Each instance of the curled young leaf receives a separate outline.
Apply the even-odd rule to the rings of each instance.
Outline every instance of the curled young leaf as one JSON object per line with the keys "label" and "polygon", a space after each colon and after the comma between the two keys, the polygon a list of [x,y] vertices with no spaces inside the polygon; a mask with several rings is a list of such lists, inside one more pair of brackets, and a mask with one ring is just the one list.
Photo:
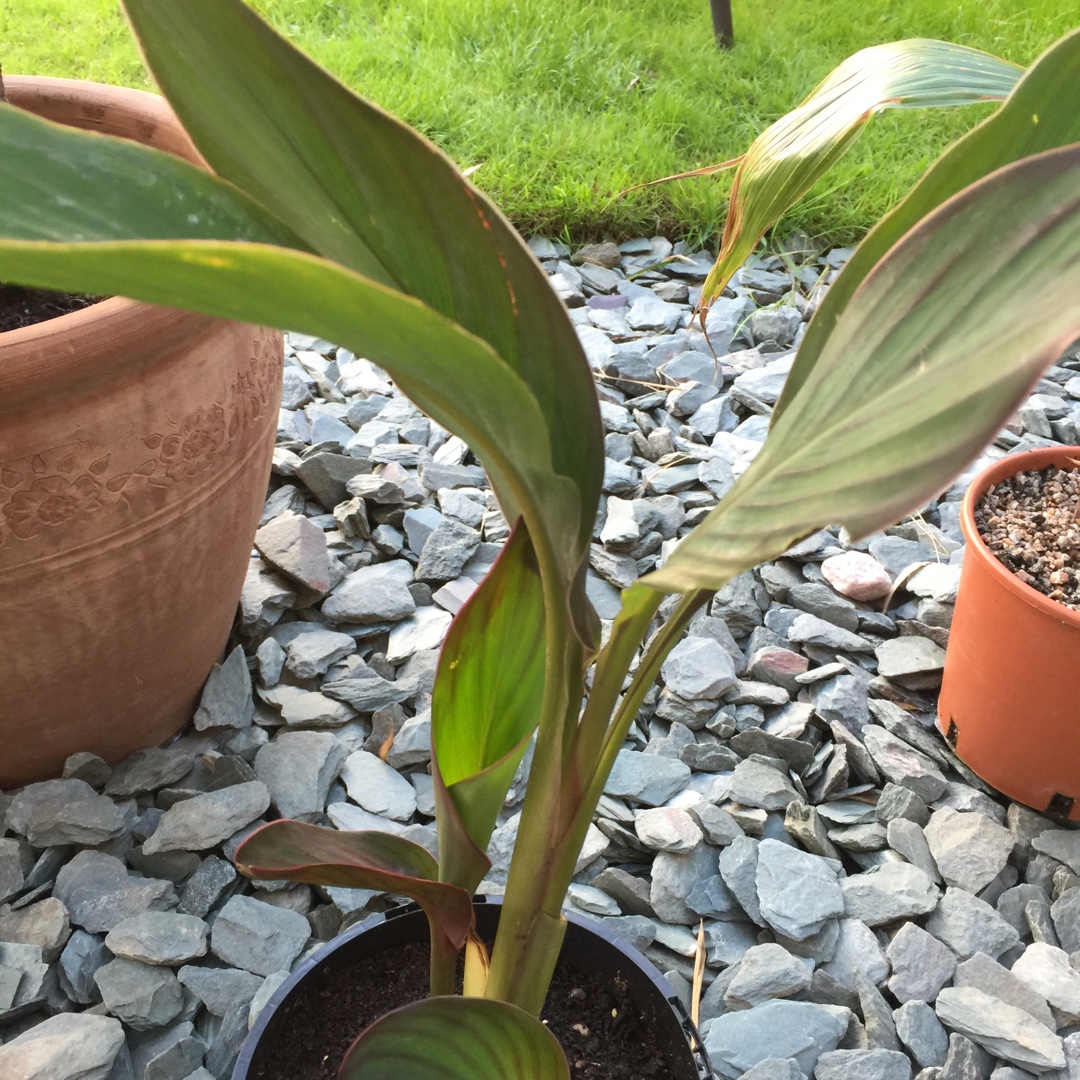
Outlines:
{"label": "curled young leaf", "polygon": [[890,107],[934,107],[968,104],[1006,97],[1023,71],[1018,66],[975,49],[932,39],[914,39],[871,46],[844,60],[799,106],[761,133],[738,164],[719,256],[702,289],[701,305],[705,307],[720,294],[734,273],[752,252],[765,231],[789,209],[842,157],[874,113]]}
{"label": "curled young leaf", "polygon": [[541,716],[545,662],[545,620],[543,588],[529,533],[520,519],[491,571],[456,616],[443,646],[432,698],[432,746],[438,772],[437,788],[446,796],[437,802],[444,879],[473,889],[485,870],[472,859],[456,851],[446,817],[455,814],[477,850],[484,852],[508,787]]}
{"label": "curled young leaf", "polygon": [[938,158],[904,199],[862,240],[826,294],[807,329],[773,415],[774,421],[784,412],[815,365],[829,334],[861,282],[894,243],[931,211],[957,192],[998,168],[1040,152],[1080,142],[1080,110],[1074,107],[1073,97],[1080,69],[1080,28],[1061,38],[1031,65],[1001,107],[957,141]]}

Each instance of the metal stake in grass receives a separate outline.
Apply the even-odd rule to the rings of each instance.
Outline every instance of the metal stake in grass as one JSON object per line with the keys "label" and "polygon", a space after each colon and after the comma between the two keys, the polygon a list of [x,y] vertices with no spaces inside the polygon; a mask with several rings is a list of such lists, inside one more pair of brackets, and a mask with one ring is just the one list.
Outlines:
{"label": "metal stake in grass", "polygon": [[717,47],[721,49],[731,48],[734,42],[733,35],[733,21],[730,0],[710,0],[713,25]]}

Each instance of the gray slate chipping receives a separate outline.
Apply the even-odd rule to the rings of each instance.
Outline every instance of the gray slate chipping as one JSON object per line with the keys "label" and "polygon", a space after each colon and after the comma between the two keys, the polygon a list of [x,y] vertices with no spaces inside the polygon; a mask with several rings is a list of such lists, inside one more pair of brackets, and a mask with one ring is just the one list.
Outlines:
{"label": "gray slate chipping", "polygon": [[[835,531],[819,530],[776,561],[741,575],[696,615],[631,727],[579,864],[569,901],[634,940],[686,992],[698,919],[706,922],[705,1026],[775,1005],[856,1010],[839,1041],[817,1061],[819,1074],[891,1075],[903,1046],[927,1080],[1019,1080],[1018,1067],[953,1029],[947,1051],[935,1004],[943,991],[977,989],[1053,1031],[1067,1032],[1080,929],[1080,861],[1073,831],[993,793],[956,760],[933,725],[933,703],[958,575],[955,502],[947,499],[869,541],[872,581],[835,578],[830,560],[864,556]],[[379,368],[327,343],[291,335],[286,362],[287,395],[271,484],[241,601],[240,642],[206,684],[194,734],[132,755],[114,769],[94,754],[72,755],[61,779],[81,782],[78,816],[53,799],[54,822],[19,818],[32,793],[0,793],[10,832],[0,840],[0,906],[0,995],[0,1041],[36,1026],[51,1008],[104,1009],[95,976],[122,960],[134,962],[140,979],[109,999],[149,1028],[130,1032],[102,1080],[212,1080],[227,1076],[249,1022],[307,946],[386,902],[372,891],[247,882],[226,861],[251,828],[280,812],[349,828],[386,828],[434,848],[429,699],[436,659],[449,623],[497,556],[510,528],[468,449],[406,403]],[[606,458],[606,506],[594,529],[588,592],[606,623],[618,614],[618,589],[649,570],[723,497],[759,449],[793,352],[771,352],[801,337],[819,272],[843,260],[842,251],[793,266],[756,255],[709,313],[710,342],[689,324],[690,306],[712,259],[697,253],[624,279],[674,251],[656,238],[605,251],[615,291],[594,291],[560,244],[544,245],[597,376]],[[1080,358],[1055,366],[1019,415],[1066,430],[1058,402]],[[524,787],[520,772],[496,824],[490,889],[504,883]],[[749,1080],[799,1080],[815,1070],[779,1054],[766,1024]],[[783,878],[804,859],[835,866],[841,910],[819,919],[825,883],[812,873],[801,898]],[[184,989],[182,1012],[136,1004],[155,978],[147,958],[172,964]],[[130,928],[193,916],[193,943]],[[880,607],[890,577],[931,556],[930,545],[944,553]],[[181,960],[216,920],[218,952]],[[279,954],[274,920],[284,918],[293,937]],[[1080,1068],[1080,1036],[1068,1036],[1061,1047]],[[262,904],[253,917],[237,918],[236,900]],[[338,771],[358,751],[370,767]],[[851,600],[860,583],[878,599]]]}

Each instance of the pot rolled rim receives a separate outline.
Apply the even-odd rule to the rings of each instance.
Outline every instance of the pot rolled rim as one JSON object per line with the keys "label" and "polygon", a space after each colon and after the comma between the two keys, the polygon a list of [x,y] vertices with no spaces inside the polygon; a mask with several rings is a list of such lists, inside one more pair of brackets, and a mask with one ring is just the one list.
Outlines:
{"label": "pot rolled rim", "polygon": [[160,108],[163,116],[171,116],[172,113],[163,96],[152,91],[87,80],[55,76],[5,73],[3,77],[6,91],[10,97],[18,97],[20,91],[32,89],[50,90],[56,93],[66,92],[81,98],[88,97],[95,99],[110,98],[118,91],[134,100],[138,97],[150,108]]}
{"label": "pot rolled rim", "polygon": [[[278,988],[266,1003],[247,1035],[234,1068],[234,1073],[241,1063],[249,1064],[251,1055],[284,999],[326,958],[360,935],[386,922],[410,913],[423,911],[419,904],[408,902],[384,912],[375,914],[343,931],[310,955]],[[696,1037],[695,1060],[699,1067],[703,1064],[713,1074],[703,1043],[672,986],[641,953],[623,940],[607,931],[595,920],[564,910],[562,915],[568,922],[601,939],[619,952],[652,983],[657,992],[665,999],[683,1023],[684,1031],[688,1024]],[[504,899],[500,896],[481,894],[473,897],[473,905],[501,905]]]}
{"label": "pot rolled rim", "polygon": [[968,545],[964,558],[976,558],[998,583],[1021,601],[1051,617],[1080,629],[1080,612],[1053,600],[1019,579],[998,560],[980,535],[974,516],[975,507],[990,488],[1021,472],[1036,471],[1050,466],[1065,467],[1069,459],[1080,461],[1080,446],[1039,447],[1038,448],[1004,456],[991,464],[976,476],[967,489],[962,502],[960,517],[961,530]]}
{"label": "pot rolled rim", "polygon": [[55,333],[67,336],[82,335],[95,332],[99,323],[110,323],[117,319],[154,310],[173,313],[178,322],[188,318],[210,321],[210,317],[172,308],[167,308],[119,296],[108,297],[74,311],[25,326],[0,332],[0,347],[13,350],[39,339],[43,325],[55,329]]}

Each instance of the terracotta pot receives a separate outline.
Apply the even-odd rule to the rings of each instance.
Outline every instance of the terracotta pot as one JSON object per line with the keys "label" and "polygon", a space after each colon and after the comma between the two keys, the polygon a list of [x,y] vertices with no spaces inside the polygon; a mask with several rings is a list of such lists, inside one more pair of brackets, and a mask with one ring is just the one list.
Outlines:
{"label": "terracotta pot", "polygon": [[[0,745],[0,789],[59,775],[66,756],[87,749],[114,763],[135,749],[163,742],[193,715],[204,680],[228,639],[265,493],[276,429],[282,370],[281,333],[115,298],[71,314],[0,335]],[[62,80],[9,77],[4,80],[12,103],[70,125],[124,135],[201,162],[164,100],[148,93]]]}
{"label": "terracotta pot", "polygon": [[939,705],[938,725],[958,756],[984,780],[1010,797],[1051,815],[1080,820],[1080,613],[1053,601],[1019,580],[996,559],[978,534],[973,510],[988,488],[1015,474],[1052,466],[1071,467],[1070,459],[1080,458],[1080,447],[1041,449],[1004,457],[981,473],[969,487],[962,504],[961,525],[967,543],[947,653]]}
{"label": "terracotta pot", "polygon": [[[280,1046],[288,1044],[293,1050],[302,1040],[304,1010],[333,1010],[352,971],[362,971],[365,959],[409,943],[429,942],[428,921],[417,904],[406,904],[348,929],[301,964],[277,990],[259,1016],[240,1051],[231,1080],[296,1080],[280,1071]],[[696,1030],[671,987],[645,957],[594,921],[565,912],[568,924],[559,962],[620,982],[652,1030],[656,1045],[673,1065],[664,1080],[700,1080],[714,1075]],[[480,896],[474,899],[477,931],[484,939],[493,940],[501,911],[501,898]],[[634,1027],[626,1027],[619,1036],[623,1041],[634,1039]],[[320,1060],[320,1048],[312,1046],[308,1059],[313,1063]],[[309,1061],[294,1057],[296,1064],[306,1066]]]}

